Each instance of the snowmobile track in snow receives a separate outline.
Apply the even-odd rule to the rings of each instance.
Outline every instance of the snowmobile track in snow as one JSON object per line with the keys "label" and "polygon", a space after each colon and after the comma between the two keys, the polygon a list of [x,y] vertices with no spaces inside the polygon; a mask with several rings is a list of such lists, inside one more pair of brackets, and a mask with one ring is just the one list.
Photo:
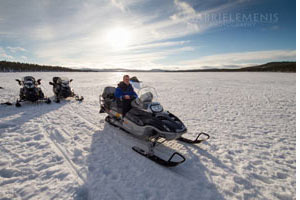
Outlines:
{"label": "snowmobile track in snow", "polygon": [[[80,174],[79,170],[75,167],[73,163],[62,146],[51,137],[51,133],[47,130],[48,128],[48,127],[43,130],[46,132],[46,136],[48,140],[49,141],[50,141],[53,147],[53,149],[57,154],[62,156],[66,162],[67,164],[70,168],[73,174],[73,175],[77,176],[79,180],[78,179],[79,184],[83,184],[85,182],[85,178]],[[45,118],[43,118],[45,123],[43,124],[51,124],[49,120]],[[56,130],[55,128],[51,128],[51,130],[51,131]],[[51,125],[49,126],[51,127]]]}

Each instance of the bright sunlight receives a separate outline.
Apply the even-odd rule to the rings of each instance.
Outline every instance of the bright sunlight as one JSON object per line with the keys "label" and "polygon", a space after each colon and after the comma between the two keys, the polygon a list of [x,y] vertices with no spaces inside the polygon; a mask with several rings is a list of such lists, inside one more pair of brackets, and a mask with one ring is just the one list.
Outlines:
{"label": "bright sunlight", "polygon": [[106,39],[106,40],[111,47],[115,50],[120,50],[125,49],[129,45],[132,35],[130,30],[123,27],[116,27],[111,29],[107,32]]}

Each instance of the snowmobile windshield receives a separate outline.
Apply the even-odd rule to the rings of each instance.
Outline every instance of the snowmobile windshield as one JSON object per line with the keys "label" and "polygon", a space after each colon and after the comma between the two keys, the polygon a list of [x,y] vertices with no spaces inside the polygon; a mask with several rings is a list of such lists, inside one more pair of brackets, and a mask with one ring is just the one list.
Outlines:
{"label": "snowmobile windshield", "polygon": [[151,87],[142,87],[138,92],[138,94],[139,98],[135,101],[136,103],[137,104],[143,107],[143,108],[147,108],[151,110],[151,111],[155,113],[164,111],[163,110],[163,108],[160,104],[158,100],[158,96],[156,91],[155,88]]}
{"label": "snowmobile windshield", "polygon": [[68,78],[64,77],[63,76],[60,80],[60,84],[64,87],[69,87],[70,80]]}
{"label": "snowmobile windshield", "polygon": [[34,78],[30,76],[27,76],[23,78],[23,83],[25,87],[31,89],[29,88],[34,88],[35,86],[35,79]]}
{"label": "snowmobile windshield", "polygon": [[146,103],[158,102],[158,96],[156,91],[155,88],[149,87],[143,87],[145,88],[141,88],[138,92],[138,95],[141,102]]}
{"label": "snowmobile windshield", "polygon": [[143,88],[143,83],[142,82],[130,81],[130,83],[132,86],[134,88],[138,90],[141,90],[139,89]]}
{"label": "snowmobile windshield", "polygon": [[24,77],[23,78],[23,82],[25,82],[30,81],[34,83],[35,82],[35,78],[31,76],[26,76]]}

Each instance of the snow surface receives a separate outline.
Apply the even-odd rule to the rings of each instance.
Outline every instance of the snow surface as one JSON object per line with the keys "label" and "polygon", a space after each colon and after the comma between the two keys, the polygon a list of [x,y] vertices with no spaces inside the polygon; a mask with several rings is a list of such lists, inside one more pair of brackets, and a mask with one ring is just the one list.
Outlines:
{"label": "snow surface", "polygon": [[47,83],[55,76],[66,76],[73,79],[72,85],[76,93],[86,97],[82,103],[70,100],[49,104],[24,104],[20,109],[13,106],[0,106],[0,199],[94,199],[128,199],[132,200],[153,199],[181,200],[186,199],[296,199],[296,75],[292,73],[130,73],[157,89],[161,103],[165,108],[179,117],[189,129],[189,137],[195,136],[196,132],[203,131],[211,134],[211,139],[203,144],[193,145],[172,141],[161,147],[160,151],[168,154],[174,150],[186,155],[186,162],[174,168],[165,168],[139,155],[130,148],[135,145],[143,147],[144,143],[133,137],[105,123],[105,114],[99,114],[99,96],[106,85],[115,86],[124,73],[48,73],[0,73],[0,86],[4,87],[0,92],[1,102],[16,100],[20,88],[14,79],[29,75],[42,79],[43,90],[46,95],[53,98],[52,87]]}

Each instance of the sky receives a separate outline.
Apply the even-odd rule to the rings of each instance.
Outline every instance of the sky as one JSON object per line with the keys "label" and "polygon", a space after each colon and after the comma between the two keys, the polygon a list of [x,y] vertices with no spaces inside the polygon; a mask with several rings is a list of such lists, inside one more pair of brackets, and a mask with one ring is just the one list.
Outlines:
{"label": "sky", "polygon": [[193,69],[216,68],[235,68],[277,61],[296,61],[296,0],[151,0],[33,0],[0,0],[0,60],[13,61],[78,68],[95,68],[99,69],[116,68],[139,69],[147,70],[154,69]]}

